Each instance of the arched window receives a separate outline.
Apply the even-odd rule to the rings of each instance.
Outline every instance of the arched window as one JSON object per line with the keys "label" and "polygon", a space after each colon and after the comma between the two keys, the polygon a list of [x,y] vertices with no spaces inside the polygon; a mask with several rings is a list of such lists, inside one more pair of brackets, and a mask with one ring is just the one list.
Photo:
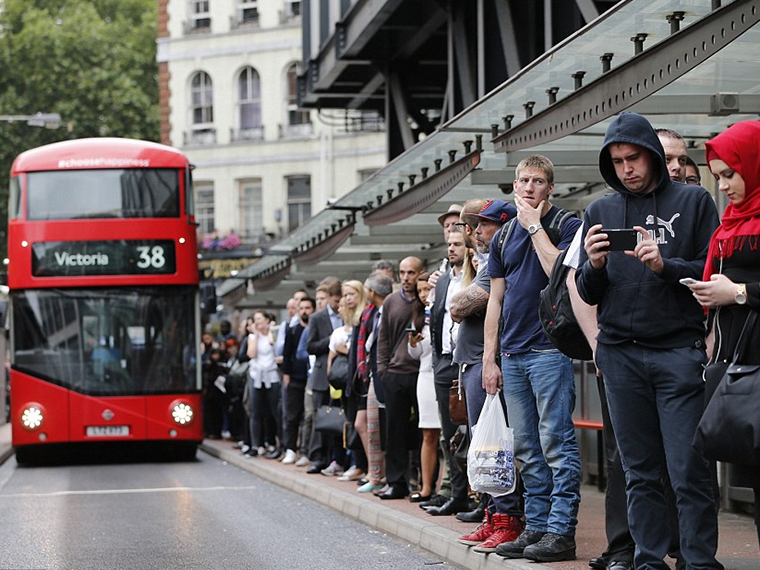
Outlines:
{"label": "arched window", "polygon": [[239,88],[239,99],[240,127],[241,131],[248,129],[260,129],[262,125],[261,102],[261,90],[259,74],[253,67],[247,67],[241,71],[238,82]]}
{"label": "arched window", "polygon": [[213,123],[213,90],[211,78],[207,73],[202,71],[195,74],[192,79],[191,88],[192,122],[194,126],[207,126]]}
{"label": "arched window", "polygon": [[288,126],[301,125],[309,123],[309,113],[304,111],[299,111],[297,105],[297,78],[300,71],[300,67],[298,63],[294,63],[287,69],[287,96]]}

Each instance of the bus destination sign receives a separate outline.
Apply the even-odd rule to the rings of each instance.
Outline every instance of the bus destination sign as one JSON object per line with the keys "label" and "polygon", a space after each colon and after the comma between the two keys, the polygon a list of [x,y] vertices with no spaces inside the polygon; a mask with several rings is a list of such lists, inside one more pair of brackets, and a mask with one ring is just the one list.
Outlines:
{"label": "bus destination sign", "polygon": [[171,274],[176,272],[176,260],[174,243],[170,240],[116,240],[112,241],[91,241],[34,243],[32,247],[32,272],[35,277],[66,277],[112,275],[163,274]]}

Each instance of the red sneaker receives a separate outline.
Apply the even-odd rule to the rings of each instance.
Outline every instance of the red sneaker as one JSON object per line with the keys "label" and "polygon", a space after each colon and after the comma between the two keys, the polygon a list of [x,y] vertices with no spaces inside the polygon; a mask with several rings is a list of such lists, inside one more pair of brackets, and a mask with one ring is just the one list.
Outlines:
{"label": "red sneaker", "polygon": [[471,533],[459,537],[458,541],[463,544],[470,545],[476,545],[488,539],[495,532],[495,526],[492,517],[488,510],[486,510],[483,522]]}
{"label": "red sneaker", "polygon": [[503,514],[493,514],[494,532],[483,542],[473,548],[474,551],[486,553],[495,552],[497,547],[502,543],[515,541],[520,535],[523,527],[522,521],[519,518]]}

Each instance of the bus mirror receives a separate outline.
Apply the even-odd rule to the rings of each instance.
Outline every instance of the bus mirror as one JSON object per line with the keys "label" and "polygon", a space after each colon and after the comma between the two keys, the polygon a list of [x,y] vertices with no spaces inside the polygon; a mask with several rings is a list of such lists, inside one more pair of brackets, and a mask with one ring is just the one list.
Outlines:
{"label": "bus mirror", "polygon": [[200,288],[200,306],[202,314],[208,315],[216,313],[217,300],[215,286],[212,284],[203,284]]}

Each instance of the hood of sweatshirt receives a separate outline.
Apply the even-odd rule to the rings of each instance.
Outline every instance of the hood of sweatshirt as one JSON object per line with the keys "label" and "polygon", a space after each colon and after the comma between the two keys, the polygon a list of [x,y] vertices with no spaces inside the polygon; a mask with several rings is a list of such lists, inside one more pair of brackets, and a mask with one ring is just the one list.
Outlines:
{"label": "hood of sweatshirt", "polygon": [[610,154],[610,145],[617,143],[621,143],[637,145],[648,150],[653,158],[653,166],[660,172],[654,192],[656,192],[664,186],[663,182],[669,180],[669,175],[666,164],[664,150],[654,129],[646,118],[638,114],[630,112],[623,112],[614,118],[607,130],[601,151],[599,155],[599,166],[601,174],[608,185],[616,191],[626,196],[635,197],[642,197],[650,195],[638,195],[631,192],[626,188],[617,176]]}

